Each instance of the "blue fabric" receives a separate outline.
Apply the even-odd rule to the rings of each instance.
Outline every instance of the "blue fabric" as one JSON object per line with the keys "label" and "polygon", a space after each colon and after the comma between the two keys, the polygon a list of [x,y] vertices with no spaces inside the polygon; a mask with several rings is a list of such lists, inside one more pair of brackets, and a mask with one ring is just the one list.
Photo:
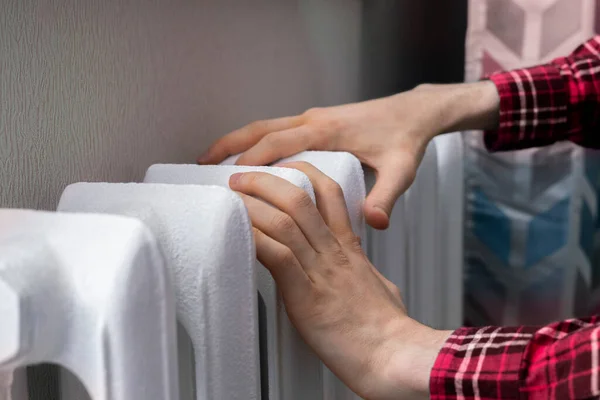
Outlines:
{"label": "blue fabric", "polygon": [[530,267],[557,251],[567,243],[568,231],[568,225],[569,199],[564,199],[556,204],[546,211],[533,217],[529,225],[527,241],[526,256],[525,266]]}
{"label": "blue fabric", "polygon": [[595,230],[595,220],[588,204],[584,201],[581,208],[580,219],[580,235],[579,239],[580,243],[580,246],[586,255],[588,260],[592,260],[594,240]]}
{"label": "blue fabric", "polygon": [[473,230],[476,237],[484,244],[502,261],[508,264],[510,253],[511,232],[510,231],[510,220],[502,210],[491,201],[481,189],[475,189],[473,221]]}

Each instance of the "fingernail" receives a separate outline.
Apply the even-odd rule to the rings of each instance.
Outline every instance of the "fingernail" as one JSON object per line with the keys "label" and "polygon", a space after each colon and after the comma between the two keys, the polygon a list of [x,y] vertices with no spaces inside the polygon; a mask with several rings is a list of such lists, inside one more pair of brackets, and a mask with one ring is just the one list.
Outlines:
{"label": "fingernail", "polygon": [[230,185],[236,185],[243,174],[244,173],[236,173],[232,175],[231,174],[230,181]]}

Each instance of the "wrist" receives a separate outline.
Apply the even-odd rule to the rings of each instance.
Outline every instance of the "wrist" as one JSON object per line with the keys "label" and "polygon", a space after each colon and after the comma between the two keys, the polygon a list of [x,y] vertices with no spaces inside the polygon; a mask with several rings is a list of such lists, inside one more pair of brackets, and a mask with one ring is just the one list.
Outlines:
{"label": "wrist", "polygon": [[383,375],[382,379],[387,382],[397,398],[392,396],[389,398],[429,399],[429,382],[432,369],[439,353],[452,331],[444,331],[436,330],[421,324],[411,319],[394,338],[397,344],[386,366],[380,371]]}
{"label": "wrist", "polygon": [[490,81],[480,81],[482,82],[445,85],[421,85],[414,90],[426,91],[432,98],[431,102],[438,110],[435,122],[438,127],[436,134],[467,130],[477,130],[494,129],[498,126],[500,100],[496,85]]}

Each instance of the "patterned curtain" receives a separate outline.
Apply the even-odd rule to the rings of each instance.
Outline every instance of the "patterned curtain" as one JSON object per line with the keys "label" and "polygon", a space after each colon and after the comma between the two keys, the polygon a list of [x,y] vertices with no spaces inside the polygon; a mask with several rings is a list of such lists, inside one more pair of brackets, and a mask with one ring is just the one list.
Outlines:
{"label": "patterned curtain", "polygon": [[[600,156],[598,152],[586,150],[569,143],[561,143],[545,148],[493,154],[486,152],[479,133],[466,133],[464,137],[467,150],[466,170],[467,222],[465,233],[465,316],[467,325],[487,325],[542,324],[560,319],[600,312],[600,251],[599,196]],[[467,81],[475,81],[490,72],[536,65],[570,53],[581,43],[593,36],[600,26],[600,0],[470,0],[466,72]]]}

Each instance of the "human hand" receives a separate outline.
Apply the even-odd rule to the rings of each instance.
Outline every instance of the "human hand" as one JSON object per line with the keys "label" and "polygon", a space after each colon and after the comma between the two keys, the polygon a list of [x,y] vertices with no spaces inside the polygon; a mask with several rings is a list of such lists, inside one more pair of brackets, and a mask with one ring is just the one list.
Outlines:
{"label": "human hand", "polygon": [[240,194],[248,210],[253,225],[258,259],[270,271],[281,293],[289,318],[307,343],[333,372],[362,398],[374,400],[412,398],[417,395],[427,396],[430,370],[447,333],[435,331],[420,324],[408,317],[397,288],[378,274],[362,250],[359,240],[352,231],[342,191],[336,183],[311,165],[306,163],[292,163],[285,166],[297,168],[309,177],[315,190],[316,206],[305,191],[282,179],[266,173],[254,172],[232,175],[229,186]]}
{"label": "human hand", "polygon": [[367,223],[378,229],[387,229],[392,209],[397,199],[412,183],[429,141],[438,134],[455,130],[484,128],[494,126],[497,116],[499,100],[495,86],[491,81],[472,84],[446,85],[423,85],[413,90],[389,97],[364,102],[332,107],[311,109],[297,116],[254,122],[221,138],[212,145],[205,155],[197,161],[202,164],[217,164],[230,155],[243,153],[236,163],[240,165],[266,165],[283,158],[305,150],[347,151],[353,154],[364,164],[374,169],[377,180],[364,205],[364,212]]}

